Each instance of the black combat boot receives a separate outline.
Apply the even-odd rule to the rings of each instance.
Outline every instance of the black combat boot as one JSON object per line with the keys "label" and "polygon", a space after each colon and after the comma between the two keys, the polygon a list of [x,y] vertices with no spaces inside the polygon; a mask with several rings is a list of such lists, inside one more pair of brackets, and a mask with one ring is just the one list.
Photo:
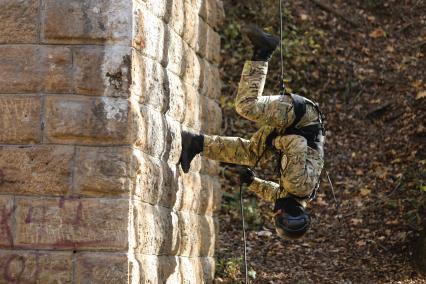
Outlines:
{"label": "black combat boot", "polygon": [[204,143],[204,136],[195,134],[189,132],[183,131],[182,134],[182,150],[181,154],[180,161],[179,161],[184,172],[185,173],[189,172],[191,162],[195,156],[203,151]]}
{"label": "black combat boot", "polygon": [[254,25],[250,25],[243,30],[247,35],[253,46],[254,52],[252,60],[255,61],[269,61],[273,53],[278,46],[280,42],[279,38],[267,33],[263,31],[258,27]]}

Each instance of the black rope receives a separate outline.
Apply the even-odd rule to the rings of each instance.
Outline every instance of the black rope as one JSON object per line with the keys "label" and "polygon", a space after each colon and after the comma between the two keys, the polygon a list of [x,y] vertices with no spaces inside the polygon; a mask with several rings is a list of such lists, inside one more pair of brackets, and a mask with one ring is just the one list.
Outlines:
{"label": "black rope", "polygon": [[[245,221],[244,210],[243,189],[243,185],[240,181],[240,212],[242,220],[243,241],[244,243],[244,260],[243,258],[244,263],[245,279],[245,283],[247,284],[249,283],[248,274],[248,270],[247,249],[247,241],[246,234]],[[267,147],[265,147],[261,154],[256,161],[252,169],[256,168],[260,161],[263,157],[267,149]]]}
{"label": "black rope", "polygon": [[247,247],[246,230],[245,225],[244,210],[243,191],[243,186],[241,182],[240,185],[240,208],[242,220],[243,239],[244,243],[244,257],[245,277],[245,283],[247,284],[249,283],[248,274],[247,252]]}

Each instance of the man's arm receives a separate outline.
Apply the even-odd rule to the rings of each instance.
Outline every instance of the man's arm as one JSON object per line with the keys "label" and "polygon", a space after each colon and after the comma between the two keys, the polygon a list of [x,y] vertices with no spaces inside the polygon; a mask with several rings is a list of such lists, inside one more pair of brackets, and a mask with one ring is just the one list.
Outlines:
{"label": "man's arm", "polygon": [[253,192],[261,198],[266,201],[270,202],[274,202],[276,198],[276,195],[279,194],[279,184],[275,183],[275,182],[263,180],[259,178],[255,177],[253,181],[248,188],[249,190]]}

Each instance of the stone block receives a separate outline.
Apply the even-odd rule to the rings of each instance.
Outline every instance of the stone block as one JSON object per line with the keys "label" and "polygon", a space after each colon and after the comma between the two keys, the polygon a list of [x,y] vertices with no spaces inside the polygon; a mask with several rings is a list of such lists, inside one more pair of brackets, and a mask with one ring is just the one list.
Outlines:
{"label": "stone block", "polygon": [[221,128],[222,120],[222,113],[221,109],[217,103],[211,99],[204,96],[200,96],[200,101],[201,107],[200,105],[201,132],[208,134],[218,134]]}
{"label": "stone block", "polygon": [[76,283],[81,284],[90,284],[94,283],[111,284],[123,284],[128,283],[128,268],[127,255],[124,253],[120,254],[110,253],[78,253],[76,259],[76,268],[75,273]]}
{"label": "stone block", "polygon": [[220,57],[221,43],[220,35],[215,31],[211,28],[209,27],[207,30],[207,38],[206,53],[205,55],[208,60],[217,64],[220,63],[221,55]]}
{"label": "stone block", "polygon": [[[170,1],[147,0],[144,0],[146,4],[145,3],[146,6],[142,8],[144,8],[148,10],[154,15],[159,18],[162,18],[162,20],[165,16],[168,17],[168,7],[170,4],[171,6]],[[136,5],[140,5],[138,2]]]}
{"label": "stone block", "polygon": [[167,55],[167,47],[166,49],[168,38],[168,30],[164,22],[152,14],[146,9],[144,5],[140,5],[138,4],[135,10],[135,14],[134,25],[135,35],[133,41],[133,47],[144,55],[152,58],[160,62],[166,59]]}
{"label": "stone block", "polygon": [[[130,274],[131,279],[128,283],[162,283],[166,284],[185,283],[193,283],[191,282],[186,282],[180,277],[179,268],[179,257],[171,256],[160,256],[152,255],[136,254],[133,260],[130,260],[135,264],[130,265],[131,269]],[[202,281],[197,283],[203,283]]]}
{"label": "stone block", "polygon": [[[41,79],[41,85],[46,93],[66,93],[72,90],[72,53],[70,48],[66,47],[40,47],[38,56],[38,64],[42,70]],[[21,75],[20,79],[26,78]]]}
{"label": "stone block", "polygon": [[104,47],[98,46],[87,46],[80,48],[74,48],[74,71],[75,91],[77,94],[94,95],[98,95],[127,98],[129,95],[129,89],[131,82],[130,60],[131,56],[131,49],[126,47],[114,46],[108,46]]}
{"label": "stone block", "polygon": [[169,99],[168,110],[166,114],[174,119],[179,122],[183,122],[185,113],[185,95],[187,86],[182,82],[181,78],[176,75],[170,71],[167,71],[167,84],[168,84],[167,88],[169,92]]}
{"label": "stone block", "polygon": [[184,27],[184,23],[186,20],[185,16],[184,1],[186,0],[169,0],[167,9],[168,9],[167,13],[167,17],[165,19],[168,24],[169,28],[170,26],[180,37],[183,33]]}
{"label": "stone block", "polygon": [[193,49],[191,49],[188,45],[184,45],[184,66],[182,71],[183,79],[186,83],[192,86],[196,89],[197,89],[200,83],[201,68],[200,64],[200,60]]}
{"label": "stone block", "polygon": [[31,147],[4,146],[0,148],[0,192],[21,195],[46,195],[53,196],[65,195],[70,193],[71,187],[72,170],[73,162],[74,148],[66,146],[35,146]]}
{"label": "stone block", "polygon": [[0,93],[32,93],[36,92],[59,93],[69,93],[72,89],[72,56],[71,49],[67,47],[53,46],[0,46]]}
{"label": "stone block", "polygon": [[199,7],[199,15],[211,26],[216,29],[223,23],[225,16],[223,4],[224,3],[220,0],[204,0],[198,5]]}
{"label": "stone block", "polygon": [[[168,284],[181,283],[188,283],[192,284],[201,283],[213,283],[215,266],[215,260],[211,257],[201,257],[193,258],[173,256],[161,256],[136,254],[134,260],[138,265],[131,265],[132,269],[133,281],[136,283],[164,283]],[[153,273],[154,270],[157,273]]]}
{"label": "stone block", "polygon": [[206,214],[209,215],[216,211],[222,195],[219,181],[215,178],[205,175],[201,175],[198,173],[190,172],[190,173],[181,175],[179,178],[179,190],[176,194],[176,201],[174,207],[175,210],[180,211],[185,211],[195,213],[202,215]]}
{"label": "stone block", "polygon": [[213,99],[218,99],[221,94],[222,83],[221,85],[220,72],[218,66],[210,63],[206,60],[200,59],[201,72],[200,77],[200,83],[198,89],[201,95],[204,95]]}
{"label": "stone block", "polygon": [[130,125],[129,106],[129,102],[123,99],[109,98],[108,97],[94,98],[71,96],[63,96],[59,97],[53,96],[46,97],[45,116],[45,121],[46,125],[45,132],[47,141],[55,143],[69,143],[105,145],[122,145],[130,142],[129,123]]}
{"label": "stone block", "polygon": [[197,45],[199,28],[198,30],[199,20],[198,12],[191,3],[185,1],[184,5],[184,9],[185,17],[183,33],[182,37],[187,44],[193,49],[195,49]]}
{"label": "stone block", "polygon": [[175,255],[191,257],[206,256],[213,256],[216,237],[217,220],[209,216],[203,216],[187,212],[176,212],[164,207],[154,206],[134,200],[131,211],[133,218],[131,233],[129,240],[129,245],[137,254],[164,255]]}
{"label": "stone block", "polygon": [[139,105],[139,112],[140,116],[139,121],[141,121],[141,128],[136,145],[141,151],[156,158],[162,158],[167,152],[167,146],[165,141],[167,132],[166,122],[162,114],[143,105]]}
{"label": "stone block", "polygon": [[[0,248],[9,248],[13,247],[13,236],[14,232],[12,226],[12,221],[14,218],[15,207],[13,201],[13,196],[0,196],[0,225],[1,223],[0,230]],[[1,256],[1,249],[0,254]],[[1,262],[1,257],[0,260]]]}
{"label": "stone block", "polygon": [[8,43],[6,44],[17,43],[36,43],[38,39],[37,29],[39,9],[39,0],[22,0],[18,1],[15,0],[11,1],[0,1],[0,26],[2,27],[0,30],[0,44]]}
{"label": "stone block", "polygon": [[136,183],[132,194],[143,201],[153,205],[159,205],[170,208],[173,207],[176,200],[177,184],[177,171],[175,167],[136,150],[134,153],[134,157],[138,160],[139,167],[134,171],[137,172]]}
{"label": "stone block", "polygon": [[132,1],[122,0],[92,0],[88,1],[74,0],[45,0],[43,9],[42,34],[44,43],[79,44],[93,44],[114,43],[128,46],[131,42],[131,38],[132,26],[131,22],[132,16]]}
{"label": "stone block", "polygon": [[132,157],[132,149],[125,147],[78,147],[76,152],[75,173],[75,183],[78,194],[85,196],[99,197],[108,196],[117,196],[128,197],[133,181],[132,180],[135,174],[133,169],[138,166],[131,163],[136,162]]}
{"label": "stone block", "polygon": [[185,112],[184,125],[198,131],[200,130],[201,123],[200,122],[200,112],[201,110],[200,99],[199,95],[196,90],[192,87],[186,84],[186,86]]}
{"label": "stone block", "polygon": [[134,248],[137,253],[155,255],[174,255],[176,254],[180,244],[180,238],[178,224],[178,216],[170,209],[159,206],[154,206],[134,200],[131,211],[133,218],[133,227],[129,230],[133,232],[129,239],[129,247]]}
{"label": "stone block", "polygon": [[164,112],[168,106],[170,97],[169,96],[169,87],[168,78],[166,75],[166,70],[162,65],[151,59],[134,51],[132,64],[133,68],[132,77],[133,82],[132,91],[134,95],[138,96],[140,103],[150,106],[156,110]]}
{"label": "stone block", "polygon": [[175,31],[168,31],[167,52],[167,69],[171,71],[177,75],[181,77],[183,73],[185,61],[184,63],[184,45],[186,44],[179,35]]}
{"label": "stone block", "polygon": [[207,47],[208,49],[207,42],[207,38],[208,40],[207,34],[210,27],[207,24],[203,19],[199,19],[198,26],[198,39],[195,50],[196,50],[197,54],[198,54],[203,58],[205,58],[207,54]]}
{"label": "stone block", "polygon": [[32,96],[0,96],[0,143],[5,144],[26,144],[37,143],[41,141],[41,101],[40,97]]}
{"label": "stone block", "polygon": [[73,283],[72,278],[73,268],[72,253],[64,252],[58,252],[26,251],[0,250],[0,283]]}
{"label": "stone block", "polygon": [[179,237],[180,235],[179,247],[177,255],[190,257],[205,256],[213,256],[216,237],[217,220],[209,216],[203,216],[186,212],[177,212],[178,218]]}
{"label": "stone block", "polygon": [[42,200],[38,199],[22,198],[16,198],[16,224],[15,247],[22,248],[41,249],[45,248],[52,249],[66,249],[83,250],[87,249],[106,250],[127,250],[128,233],[127,230],[129,204],[128,200],[112,199],[114,200],[98,199],[67,199],[63,198],[47,199]]}
{"label": "stone block", "polygon": [[163,160],[169,163],[174,165],[178,164],[181,154],[182,145],[181,136],[181,125],[169,117],[166,117],[166,134],[165,141],[167,146],[163,154]]}

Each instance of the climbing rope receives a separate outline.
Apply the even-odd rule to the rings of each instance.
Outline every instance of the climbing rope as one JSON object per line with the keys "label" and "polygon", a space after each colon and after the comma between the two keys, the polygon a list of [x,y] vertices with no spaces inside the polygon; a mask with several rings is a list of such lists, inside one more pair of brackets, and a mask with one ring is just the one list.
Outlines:
{"label": "climbing rope", "polygon": [[[243,191],[243,185],[244,184],[240,183],[240,210],[242,222],[243,239],[244,245],[244,260],[245,282],[247,284],[249,284],[248,271],[247,248],[247,240],[245,222],[244,208]],[[286,88],[284,82],[284,68],[283,45],[283,9],[282,0],[279,0],[280,34],[280,50],[281,72],[281,79],[280,94],[284,95],[286,92]],[[253,167],[255,169],[267,150],[266,146],[262,153],[257,160]]]}
{"label": "climbing rope", "polygon": [[284,67],[283,48],[283,9],[282,0],[279,0],[279,4],[280,20],[280,51],[281,71],[281,79],[280,83],[281,83],[280,89],[280,93],[283,95],[285,94],[286,88],[284,82]]}

